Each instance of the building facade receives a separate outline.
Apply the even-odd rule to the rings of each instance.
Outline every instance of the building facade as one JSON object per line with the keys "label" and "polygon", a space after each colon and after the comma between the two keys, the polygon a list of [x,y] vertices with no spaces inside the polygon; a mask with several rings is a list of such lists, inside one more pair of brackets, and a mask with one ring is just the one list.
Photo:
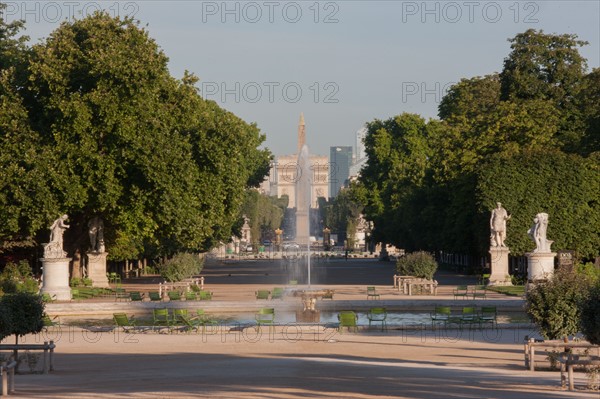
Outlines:
{"label": "building facade", "polygon": [[329,169],[330,167],[330,197],[335,198],[342,187],[347,186],[350,175],[350,167],[353,161],[353,150],[351,146],[336,146],[330,148]]}

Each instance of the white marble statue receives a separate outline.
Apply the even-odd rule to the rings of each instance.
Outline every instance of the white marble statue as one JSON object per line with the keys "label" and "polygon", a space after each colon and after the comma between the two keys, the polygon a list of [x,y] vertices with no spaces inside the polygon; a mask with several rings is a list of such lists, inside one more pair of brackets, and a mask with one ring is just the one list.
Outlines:
{"label": "white marble statue", "polygon": [[553,241],[547,239],[546,235],[548,223],[548,213],[538,213],[534,219],[534,223],[528,231],[529,236],[531,237],[536,244],[536,249],[533,250],[534,253],[547,253],[551,252],[550,247]]}
{"label": "white marble statue", "polygon": [[62,258],[66,257],[66,253],[63,249],[63,237],[64,231],[70,226],[65,223],[69,216],[65,214],[53,222],[50,228],[50,238],[49,243],[44,246],[44,258]]}
{"label": "white marble statue", "polygon": [[104,227],[103,221],[100,217],[96,216],[88,222],[88,229],[91,248],[90,252],[96,252],[100,253],[105,252],[104,239],[103,233]]}
{"label": "white marble statue", "polygon": [[490,241],[490,245],[493,247],[505,247],[504,241],[506,237],[506,221],[512,218],[502,206],[502,205],[499,201],[496,208],[492,210],[491,214],[490,223],[491,236]]}

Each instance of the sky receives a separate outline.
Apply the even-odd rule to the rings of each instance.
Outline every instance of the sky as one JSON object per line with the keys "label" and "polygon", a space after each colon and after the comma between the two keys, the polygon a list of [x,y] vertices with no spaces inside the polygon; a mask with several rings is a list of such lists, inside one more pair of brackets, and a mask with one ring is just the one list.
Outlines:
{"label": "sky", "polygon": [[173,76],[181,78],[186,69],[201,78],[198,87],[203,97],[215,101],[248,122],[255,122],[266,136],[264,145],[277,156],[296,152],[296,138],[299,115],[304,112],[306,124],[306,140],[312,153],[328,155],[330,146],[355,145],[356,132],[367,122],[377,119],[386,119],[404,112],[416,113],[427,119],[436,117],[438,104],[448,87],[459,80],[501,71],[504,58],[511,52],[508,39],[528,29],[542,30],[547,33],[573,34],[590,43],[580,50],[590,69],[600,67],[600,1],[358,1],[161,1],[157,0],[139,1],[6,1],[5,20],[25,19],[28,34],[34,43],[42,40],[63,21],[88,15],[101,8],[113,15],[131,16],[140,21],[170,59],[169,67]]}

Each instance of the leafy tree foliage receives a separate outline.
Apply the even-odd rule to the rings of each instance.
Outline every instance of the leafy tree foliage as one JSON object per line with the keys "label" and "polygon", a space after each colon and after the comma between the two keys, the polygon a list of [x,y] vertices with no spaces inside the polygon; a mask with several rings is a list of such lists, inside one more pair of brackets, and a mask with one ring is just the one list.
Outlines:
{"label": "leafy tree foliage", "polygon": [[557,110],[560,118],[559,140],[562,148],[569,151],[575,151],[579,149],[583,125],[583,121],[580,114],[579,95],[582,88],[587,65],[585,59],[580,55],[578,48],[589,43],[577,39],[577,35],[570,34],[556,35],[530,29],[510,39],[512,51],[505,60],[503,70],[500,75],[501,83],[501,99],[506,100],[542,100],[552,102]]}
{"label": "leafy tree foliage", "polygon": [[358,196],[356,183],[352,182],[349,188],[341,189],[336,197],[328,201],[323,198],[320,199],[319,204],[323,226],[329,228],[332,233],[337,234],[339,246],[346,242],[348,248],[355,248],[356,234],[359,220],[363,210],[363,206]]}
{"label": "leafy tree foliage", "polygon": [[584,43],[572,35],[548,35],[540,31],[530,30],[511,39],[512,46],[501,73],[461,80],[449,90],[439,105],[439,120],[425,121],[417,115],[402,114],[384,121],[369,122],[365,145],[368,160],[356,187],[357,198],[365,205],[366,218],[375,222],[375,238],[410,250],[439,250],[484,255],[489,247],[489,212],[500,200],[513,215],[507,242],[513,254],[522,254],[533,247],[526,233],[536,213],[546,211],[552,218],[548,235],[555,241],[554,249],[576,249],[580,256],[590,258],[600,255],[599,209],[598,157],[600,116],[600,73],[596,70],[586,75],[586,61],[577,51]]}
{"label": "leafy tree foliage", "polygon": [[[251,228],[251,234],[252,240],[255,245],[259,243],[262,238],[273,239],[275,229],[280,227],[283,220],[285,209],[287,206],[287,198],[283,200],[274,197],[270,197],[260,193],[257,190],[251,189],[246,191],[246,198],[242,207],[242,216],[246,216],[249,220],[249,224]],[[241,220],[240,227],[243,222]]]}
{"label": "leafy tree foliage", "polygon": [[22,261],[17,264],[11,262],[7,263],[0,275],[0,294],[6,294],[20,292],[28,292],[32,294],[39,293],[38,284],[37,280],[33,278],[30,265],[27,261]]}
{"label": "leafy tree foliage", "polygon": [[194,86],[198,79],[187,72],[180,81],[169,75],[166,56],[147,32],[129,19],[112,18],[101,12],[84,19],[63,24],[44,41],[31,49],[28,65],[28,83],[21,88],[9,73],[0,74],[0,88],[2,92],[0,124],[0,165],[7,173],[0,177],[0,216],[7,221],[0,228],[0,237],[6,240],[31,237],[44,242],[47,227],[59,214],[69,213],[71,227],[65,234],[68,253],[87,251],[87,221],[97,215],[105,219],[105,242],[112,259],[174,254],[178,251],[205,251],[219,241],[230,237],[245,195],[245,189],[260,182],[268,170],[270,153],[257,148],[265,139],[255,124],[248,124],[210,101],[202,100]]}

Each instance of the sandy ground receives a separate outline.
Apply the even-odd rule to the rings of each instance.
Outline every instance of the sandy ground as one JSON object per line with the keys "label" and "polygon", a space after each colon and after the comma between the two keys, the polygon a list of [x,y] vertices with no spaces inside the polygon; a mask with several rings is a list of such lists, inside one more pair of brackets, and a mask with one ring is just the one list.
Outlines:
{"label": "sandy ground", "polygon": [[[226,333],[198,334],[131,334],[108,332],[96,333],[77,329],[49,332],[45,338],[55,338],[57,345],[55,357],[55,371],[47,375],[18,375],[15,396],[30,398],[183,398],[187,397],[216,398],[496,398],[598,398],[600,394],[589,392],[568,392],[561,389],[559,371],[525,371],[523,360],[522,331],[508,329],[479,332],[466,330],[404,332],[400,331],[340,333],[334,328],[286,326],[270,332],[266,327],[258,333],[254,327]],[[576,384],[582,388],[586,382],[584,373],[576,373]]]}
{"label": "sandy ground", "polygon": [[[352,333],[322,326],[299,326],[291,324],[270,331],[265,327],[259,332],[253,327],[225,330],[208,330],[203,334],[129,333],[84,329],[66,326],[24,339],[27,344],[52,339],[56,342],[55,370],[48,375],[28,374],[17,375],[15,397],[34,398],[367,398],[473,398],[524,399],[581,398],[600,399],[600,393],[580,390],[586,385],[586,374],[576,373],[577,393],[561,389],[559,371],[525,371],[522,340],[532,330],[515,328],[494,330],[403,331],[391,329],[385,332],[363,329]],[[219,294],[226,303],[236,302],[254,304],[253,291],[260,286],[268,287],[281,283],[284,279],[271,264],[245,264],[222,264],[206,268],[207,286],[218,293],[211,304],[211,309],[219,309]],[[357,264],[353,274],[341,263],[332,264],[345,274],[340,280],[347,287],[361,287],[369,283],[387,289],[385,301],[403,301],[391,288],[391,267],[377,263]],[[442,299],[451,301],[452,284],[471,283],[470,277],[443,276]],[[364,292],[357,289],[339,296],[341,300],[364,300]],[[332,265],[325,265],[330,272],[320,283],[336,288]],[[132,281],[129,288],[154,287],[148,282]]]}

